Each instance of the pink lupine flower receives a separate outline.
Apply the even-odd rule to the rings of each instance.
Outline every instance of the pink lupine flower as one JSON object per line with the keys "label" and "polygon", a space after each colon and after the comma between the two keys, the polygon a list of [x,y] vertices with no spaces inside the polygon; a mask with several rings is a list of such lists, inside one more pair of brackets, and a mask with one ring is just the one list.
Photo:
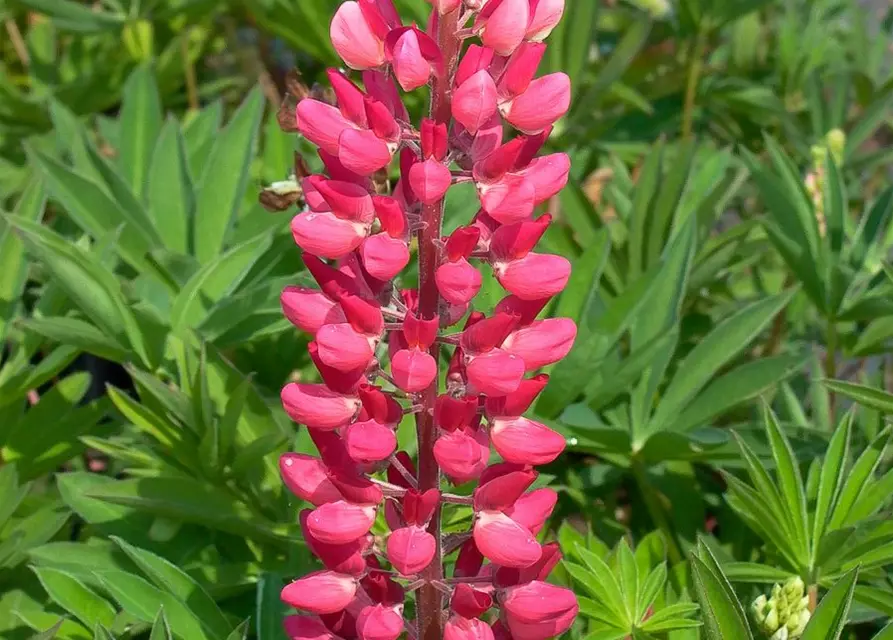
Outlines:
{"label": "pink lupine flower", "polygon": [[537,134],[549,127],[566,114],[570,106],[570,79],[565,73],[556,73],[533,80],[526,91],[510,101],[500,105],[500,110],[508,122],[522,133]]}
{"label": "pink lupine flower", "polygon": [[372,606],[367,606],[360,613],[356,621],[357,636],[362,640],[396,640],[402,632],[404,627],[402,615],[391,608],[380,604]]}
{"label": "pink lupine flower", "polygon": [[324,465],[321,460],[312,456],[293,453],[288,453],[281,456],[279,462],[280,473],[283,481],[291,492],[299,498],[318,506],[326,503],[341,500],[342,496],[329,479]]}
{"label": "pink lupine flower", "polygon": [[337,573],[330,571],[321,571],[307,576],[291,583],[282,590],[281,597],[284,602],[298,609],[318,614],[334,613],[343,610],[353,599],[357,589],[357,581],[351,576]]}
{"label": "pink lupine flower", "polygon": [[[289,453],[280,458],[280,473],[291,494],[312,504],[298,518],[307,547],[325,568],[283,588],[282,600],[300,611],[285,620],[286,635],[303,640],[396,640],[405,629],[425,640],[543,640],[568,629],[577,612],[572,593],[544,583],[561,556],[556,543],[537,540],[556,504],[557,494],[548,488],[530,489],[538,475],[533,466],[553,462],[566,446],[564,436],[524,416],[550,379],[531,372],[562,359],[573,346],[577,328],[571,320],[538,318],[569,282],[570,262],[535,250],[553,218],[539,209],[558,194],[570,178],[570,158],[563,152],[537,157],[569,105],[570,81],[562,72],[536,77],[547,46],[542,41],[561,19],[566,0],[434,0],[426,28],[403,23],[392,0],[350,0],[341,4],[329,28],[334,48],[354,73],[327,70],[337,106],[305,98],[296,107],[297,129],[316,149],[324,171],[302,178],[305,206],[292,220],[293,237],[318,288],[288,287],[280,298],[285,317],[311,337],[307,351],[322,383],[310,383],[311,377],[286,385],[280,396],[286,413],[307,431],[320,456]],[[471,182],[481,209],[443,229],[444,202],[452,185]],[[473,509],[473,525],[460,541],[452,579],[444,576],[443,555],[457,548],[441,529],[441,517],[452,520],[453,510]],[[400,92],[430,85],[429,117],[413,125]],[[486,275],[507,292],[489,316],[474,308]],[[417,425],[418,461],[396,448],[410,414]],[[401,289],[397,280],[413,256],[410,247],[418,252],[418,289]],[[441,476],[455,485],[474,482],[470,496],[441,494]],[[407,598],[415,598],[416,623],[408,626],[402,620]],[[399,171],[388,195],[378,175]],[[390,532],[371,531],[380,511]],[[447,619],[443,592],[452,589]],[[464,44],[476,34],[481,42]]]}
{"label": "pink lupine flower", "polygon": [[490,435],[492,444],[506,461],[521,464],[540,465],[549,463],[556,459],[565,448],[565,438],[542,424],[525,418],[515,418],[513,419],[497,419],[491,423]]}
{"label": "pink lupine flower", "polygon": [[513,638],[520,640],[544,640],[561,634],[570,627],[579,609],[576,599],[570,590],[543,582],[535,581],[522,586],[514,587],[508,590],[503,602],[507,623]]}

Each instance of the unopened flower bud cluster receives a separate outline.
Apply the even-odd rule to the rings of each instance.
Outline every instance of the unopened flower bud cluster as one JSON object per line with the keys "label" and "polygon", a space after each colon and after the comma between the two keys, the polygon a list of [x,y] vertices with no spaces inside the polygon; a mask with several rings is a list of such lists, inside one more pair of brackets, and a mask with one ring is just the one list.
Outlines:
{"label": "unopened flower bud cluster", "polygon": [[783,585],[775,584],[768,599],[765,595],[761,595],[752,603],[752,612],[759,628],[771,640],[792,640],[801,637],[811,617],[809,609],[809,598],[805,591],[805,587],[801,578],[797,577],[789,580]]}

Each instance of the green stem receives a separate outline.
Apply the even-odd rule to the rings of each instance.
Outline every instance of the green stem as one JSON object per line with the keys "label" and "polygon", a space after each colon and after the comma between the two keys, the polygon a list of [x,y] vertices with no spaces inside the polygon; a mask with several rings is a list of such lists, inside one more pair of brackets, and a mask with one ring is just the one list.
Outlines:
{"label": "green stem", "polygon": [[[836,355],[838,344],[838,335],[835,318],[829,318],[828,321],[826,335],[826,354],[824,366],[826,379],[835,379],[837,368]],[[830,391],[829,412],[829,416],[831,428],[833,429],[836,413],[836,394]]]}
{"label": "green stem", "polygon": [[667,553],[672,565],[678,564],[684,560],[677,534],[661,503],[659,492],[652,485],[648,477],[646,468],[642,460],[633,458],[631,468],[638,487],[650,516],[654,524],[664,535],[667,545]]}
{"label": "green stem", "polygon": [[692,44],[688,62],[688,67],[681,137],[687,139],[692,136],[693,128],[694,113],[698,87],[704,66],[704,57],[707,41],[707,30],[702,24],[698,30],[695,40]]}

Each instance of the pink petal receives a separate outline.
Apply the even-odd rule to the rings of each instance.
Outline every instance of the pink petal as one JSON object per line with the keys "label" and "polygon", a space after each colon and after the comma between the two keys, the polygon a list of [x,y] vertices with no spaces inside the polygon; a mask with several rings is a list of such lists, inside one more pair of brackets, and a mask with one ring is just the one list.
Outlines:
{"label": "pink petal", "polygon": [[438,268],[435,274],[435,280],[439,291],[442,297],[452,304],[460,305],[469,303],[477,294],[482,286],[482,274],[463,257],[457,261],[445,263]]}
{"label": "pink petal", "polygon": [[506,567],[521,568],[531,566],[541,557],[541,548],[531,532],[502,513],[493,511],[483,511],[478,514],[474,524],[473,535],[476,544],[483,556],[495,564]]}
{"label": "pink petal", "polygon": [[435,554],[436,547],[434,537],[422,528],[417,526],[410,526],[393,531],[388,538],[387,547],[387,558],[401,575],[414,575],[419,573],[430,564]]}
{"label": "pink petal", "polygon": [[291,383],[282,388],[281,399],[285,410],[292,420],[315,429],[329,430],[338,428],[348,423],[360,409],[360,403],[358,398],[336,393],[328,389],[325,385],[316,384]]}
{"label": "pink petal", "polygon": [[429,78],[431,74],[431,66],[422,53],[418,35],[414,29],[407,29],[395,42],[390,55],[394,72],[398,82],[405,92],[411,91],[427,84]]}
{"label": "pink petal", "polygon": [[497,111],[497,95],[496,84],[487,70],[481,70],[473,75],[456,89],[453,95],[452,108],[452,113],[455,119],[459,122],[472,134],[476,134],[490,119]]}
{"label": "pink petal", "polygon": [[437,202],[445,195],[451,184],[452,176],[448,167],[435,159],[431,158],[423,162],[414,164],[410,170],[408,178],[411,189],[418,199],[425,204],[431,204]]}
{"label": "pink petal", "polygon": [[466,372],[469,383],[477,393],[493,397],[503,396],[515,391],[518,387],[525,371],[525,361],[519,357],[508,353],[501,349],[495,349],[489,352],[473,357],[466,366]]}
{"label": "pink petal", "polygon": [[339,109],[345,117],[359,127],[363,128],[367,127],[366,109],[364,99],[365,94],[342,73],[334,69],[330,69],[326,72],[336,98],[336,103]]}
{"label": "pink petal", "polygon": [[338,157],[345,168],[361,176],[369,176],[388,165],[392,158],[392,153],[387,143],[370,130],[346,129],[339,138],[339,146]]}
{"label": "pink petal", "polygon": [[497,279],[506,290],[523,300],[537,300],[549,298],[561,292],[565,287],[569,279],[571,271],[570,262],[562,256],[547,254],[528,253],[525,257],[505,263],[497,264],[495,270]]}
{"label": "pink petal", "polygon": [[519,417],[527,411],[548,383],[550,377],[544,373],[528,379],[523,380],[516,391],[504,397],[489,399],[485,402],[485,413],[489,418],[504,417]]}
{"label": "pink petal", "polygon": [[487,477],[500,470],[499,467],[511,466],[504,462],[500,465],[494,465],[486,469],[486,473],[482,475],[480,485],[474,492],[474,509],[480,511],[503,511],[511,507],[535,481],[538,476],[537,472],[531,469],[525,469],[519,465],[516,469],[491,477]]}
{"label": "pink petal", "polygon": [[369,463],[385,460],[396,450],[397,442],[396,436],[391,428],[372,420],[351,424],[344,432],[344,440],[348,453],[353,460],[362,463]]}
{"label": "pink petal", "polygon": [[504,126],[501,116],[497,113],[492,116],[479,130],[472,143],[470,153],[472,160],[476,162],[485,158],[502,144],[504,133]]}
{"label": "pink petal", "polygon": [[339,305],[317,290],[307,288],[290,286],[285,288],[280,296],[280,301],[283,312],[290,322],[302,330],[314,336],[322,325],[344,322],[344,317]]}
{"label": "pink petal", "polygon": [[521,222],[510,225],[502,225],[493,235],[490,245],[490,252],[491,260],[502,261],[516,260],[525,257],[535,247],[546,231],[552,220],[552,215],[546,214],[534,220]]}
{"label": "pink petal", "polygon": [[338,259],[343,257],[360,246],[367,233],[367,229],[364,225],[347,221],[337,217],[333,213],[311,211],[299,214],[292,219],[291,228],[295,243],[305,251],[321,258]]}
{"label": "pink petal", "polygon": [[311,552],[320,559],[327,569],[339,573],[355,576],[361,576],[366,573],[367,567],[364,555],[373,542],[372,536],[366,535],[346,544],[327,544],[316,539],[310,531],[307,525],[312,510],[306,509],[300,513],[300,523],[304,539]]}
{"label": "pink petal", "polygon": [[520,174],[534,186],[535,197],[534,201],[537,205],[547,201],[561,191],[567,185],[570,169],[570,160],[566,153],[557,153],[533,159],[530,163]]}
{"label": "pink petal", "polygon": [[375,519],[376,510],[374,506],[353,504],[343,501],[338,501],[319,506],[307,517],[307,528],[316,539],[326,544],[346,544],[354,541],[368,533]]}
{"label": "pink petal", "polygon": [[365,18],[359,4],[352,0],[343,3],[336,12],[330,27],[330,37],[335,49],[348,67],[359,70],[369,69],[380,66],[385,63],[384,42],[375,35]]}
{"label": "pink petal", "polygon": [[450,478],[453,483],[458,485],[480,477],[488,462],[489,452],[487,435],[482,432],[478,432],[483,439],[483,442],[463,432],[458,432],[442,435],[436,442],[434,446],[434,456],[443,472]]}
{"label": "pink petal", "polygon": [[404,240],[391,237],[386,233],[380,233],[371,236],[364,241],[360,248],[360,254],[364,267],[369,274],[378,280],[385,281],[391,280],[403,270],[409,262],[410,256],[409,248]]}
{"label": "pink petal", "polygon": [[335,107],[314,99],[303,99],[298,104],[296,110],[297,125],[302,135],[309,141],[332,154],[337,155],[338,149],[338,140],[342,132],[355,126]]}
{"label": "pink petal", "polygon": [[318,614],[334,613],[343,610],[354,598],[357,588],[356,580],[350,576],[329,571],[322,571],[311,574],[293,582],[283,588],[281,598],[285,603],[296,608]]}
{"label": "pink petal", "polygon": [[485,18],[481,35],[483,44],[495,50],[498,55],[503,56],[511,55],[524,39],[529,21],[529,0],[490,0],[490,4],[496,5],[495,9]]}
{"label": "pink petal", "polygon": [[503,344],[504,350],[520,357],[525,363],[527,371],[532,371],[560,360],[568,354],[573,346],[577,331],[575,323],[571,320],[566,318],[556,318],[537,321],[510,334]]}
{"label": "pink petal", "polygon": [[312,456],[294,453],[286,453],[281,456],[279,460],[280,475],[288,489],[297,497],[318,506],[330,502],[341,500],[342,496],[329,479],[326,472],[325,466],[321,460]]}
{"label": "pink petal", "polygon": [[450,607],[452,611],[466,618],[478,618],[493,606],[493,597],[488,593],[478,590],[467,584],[458,584],[454,590],[450,602]]}
{"label": "pink petal", "polygon": [[553,124],[568,112],[570,105],[571,88],[569,77],[563,73],[555,73],[534,80],[525,92],[499,108],[508,122],[521,132],[527,134],[537,134]]}
{"label": "pink petal", "polygon": [[490,626],[485,622],[481,620],[473,618],[468,618],[458,615],[453,615],[445,625],[443,639],[446,640],[494,640],[493,632]]}
{"label": "pink petal", "polygon": [[368,365],[374,356],[374,350],[369,338],[357,332],[350,324],[343,323],[335,325],[326,325],[319,330],[316,341],[318,345],[320,358],[325,364],[343,372],[353,371]]}
{"label": "pink petal", "polygon": [[283,627],[286,634],[290,640],[339,640],[338,636],[330,631],[319,618],[308,616],[291,615],[284,619]]}
{"label": "pink petal", "polygon": [[380,604],[363,608],[357,618],[356,624],[357,634],[360,640],[396,640],[403,631],[404,624],[402,616],[392,608]]}
{"label": "pink petal", "polygon": [[342,219],[367,225],[372,223],[375,217],[374,203],[370,194],[364,186],[349,182],[333,180],[321,180],[316,183],[317,189],[331,209],[332,213]]}
{"label": "pink petal", "polygon": [[538,533],[554,509],[558,498],[557,494],[554,490],[547,488],[540,488],[522,496],[505,512],[510,518],[529,529],[534,533]]}
{"label": "pink petal", "polygon": [[399,388],[409,393],[415,393],[427,389],[437,376],[437,365],[433,357],[427,352],[415,348],[399,350],[393,357],[391,364],[391,372]]}
{"label": "pink petal", "polygon": [[566,0],[531,0],[530,5],[531,16],[525,37],[528,40],[540,42],[549,36],[553,30],[561,20],[564,12]]}
{"label": "pink petal", "polygon": [[490,434],[491,442],[498,453],[508,462],[529,465],[540,465],[547,464],[555,460],[562,452],[566,445],[565,437],[540,423],[522,417],[510,419],[497,419],[491,423]]}
{"label": "pink petal", "polygon": [[502,603],[506,621],[513,637],[519,640],[544,640],[561,634],[570,627],[579,609],[576,598],[571,590],[540,581],[534,581],[524,585],[508,589]]}
{"label": "pink petal", "polygon": [[538,43],[524,43],[514,53],[505,68],[498,85],[498,94],[504,99],[511,99],[525,92],[536,75],[538,68],[546,49],[545,45]]}
{"label": "pink petal", "polygon": [[511,224],[529,219],[533,212],[536,193],[534,185],[522,177],[509,174],[502,181],[489,185],[478,185],[478,190],[483,209],[494,219],[501,224]]}

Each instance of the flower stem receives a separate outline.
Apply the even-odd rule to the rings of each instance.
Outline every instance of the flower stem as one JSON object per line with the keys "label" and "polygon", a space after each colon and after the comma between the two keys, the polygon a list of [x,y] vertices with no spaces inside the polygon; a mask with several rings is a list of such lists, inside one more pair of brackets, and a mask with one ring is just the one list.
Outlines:
{"label": "flower stem", "polygon": [[682,135],[684,139],[690,138],[693,132],[694,114],[696,104],[697,92],[703,68],[703,59],[707,42],[707,28],[702,24],[698,29],[695,39],[690,50],[683,114]]}
{"label": "flower stem", "polygon": [[[441,239],[444,200],[422,207],[421,217],[422,225],[419,231],[419,317],[430,320],[439,316],[440,295],[435,282],[435,273],[438,266],[438,243]],[[432,517],[428,530],[435,539],[437,546],[434,559],[419,577],[427,582],[419,590],[416,601],[418,638],[422,640],[441,640],[443,636],[443,617],[444,595],[431,583],[443,580],[440,509]],[[434,78],[431,89],[430,117],[438,122],[449,123],[451,117],[450,88],[461,44],[457,36],[460,8],[437,19],[436,38],[444,60],[442,73]],[[440,488],[440,471],[434,456],[436,430],[433,420],[437,389],[437,377],[434,381],[419,397],[424,407],[417,415],[418,463],[418,482],[420,491]],[[436,343],[429,351],[437,361],[440,348]]]}

